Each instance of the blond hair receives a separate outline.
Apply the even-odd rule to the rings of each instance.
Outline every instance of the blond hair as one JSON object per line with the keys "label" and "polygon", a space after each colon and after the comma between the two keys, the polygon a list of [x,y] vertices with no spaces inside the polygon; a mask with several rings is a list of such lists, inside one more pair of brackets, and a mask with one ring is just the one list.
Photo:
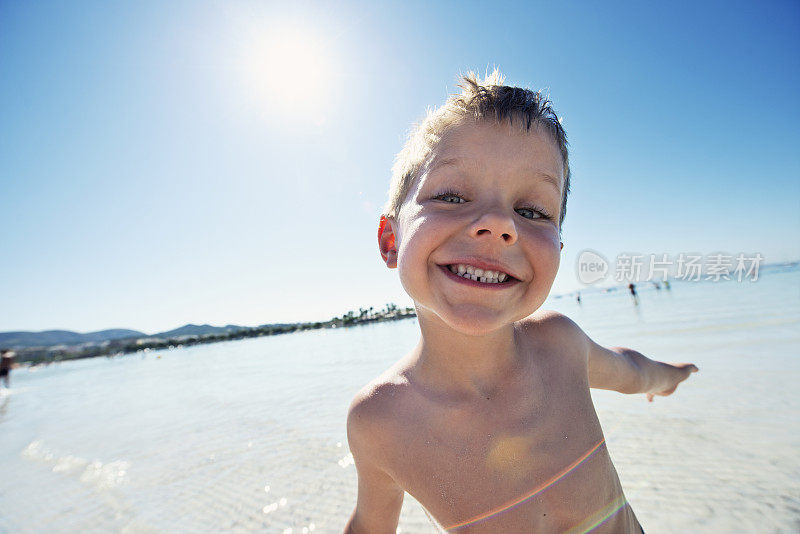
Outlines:
{"label": "blond hair", "polygon": [[461,93],[449,97],[444,105],[434,110],[429,110],[425,118],[413,127],[403,148],[397,155],[393,166],[389,197],[383,211],[383,216],[396,217],[412,185],[447,129],[467,119],[502,122],[508,120],[511,125],[518,119],[527,132],[538,127],[549,134],[558,147],[562,158],[564,173],[564,183],[559,221],[559,228],[565,218],[567,197],[570,189],[570,174],[566,134],[549,100],[539,92],[524,88],[503,85],[504,76],[496,69],[481,80],[474,72],[461,76]]}

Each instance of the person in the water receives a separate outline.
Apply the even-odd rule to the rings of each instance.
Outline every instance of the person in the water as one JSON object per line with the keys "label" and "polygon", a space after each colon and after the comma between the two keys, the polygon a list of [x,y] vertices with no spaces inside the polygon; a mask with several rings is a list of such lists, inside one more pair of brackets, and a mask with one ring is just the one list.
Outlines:
{"label": "person in the water", "polygon": [[3,381],[6,388],[10,388],[10,374],[15,362],[15,353],[8,349],[3,349],[0,353],[0,377]]}
{"label": "person in the water", "polygon": [[632,282],[628,284],[628,288],[631,295],[633,299],[635,305],[638,305],[638,296],[636,290],[636,286]]}
{"label": "person in the water", "polygon": [[396,159],[388,204],[378,226],[380,255],[388,268],[397,270],[402,284],[415,303],[421,336],[417,347],[365,387],[353,399],[347,421],[348,440],[358,474],[357,503],[344,532],[378,534],[396,532],[405,491],[414,496],[441,526],[461,532],[496,533],[560,532],[639,533],[642,529],[626,498],[611,460],[590,393],[590,387],[654,396],[671,394],[697,368],[693,365],[656,362],[629,348],[599,346],[565,315],[539,309],[549,293],[559,266],[562,228],[570,179],[565,133],[549,102],[537,92],[504,85],[498,72],[481,81],[473,74],[462,78],[463,90],[423,120]]}

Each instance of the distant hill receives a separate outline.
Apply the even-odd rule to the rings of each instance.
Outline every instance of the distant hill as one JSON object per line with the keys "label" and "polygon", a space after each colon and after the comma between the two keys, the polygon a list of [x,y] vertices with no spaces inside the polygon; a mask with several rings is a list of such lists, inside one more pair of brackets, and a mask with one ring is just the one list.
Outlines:
{"label": "distant hill", "polygon": [[220,334],[231,333],[250,328],[234,325],[228,325],[221,327],[217,327],[206,324],[202,325],[187,324],[187,325],[168,331],[155,334],[151,337],[166,338],[170,338],[184,336],[198,336],[212,334]]}
{"label": "distant hill", "polygon": [[[89,342],[98,343],[109,340],[129,338],[158,338],[162,339],[177,338],[183,336],[203,336],[213,334],[227,334],[250,329],[251,327],[232,325],[217,327],[206,324],[202,325],[187,324],[187,325],[168,331],[150,335],[138,331],[126,329],[112,329],[83,334],[75,332],[62,330],[54,330],[38,332],[0,332],[0,348],[10,348],[47,347],[55,345],[76,345]],[[269,327],[292,326],[288,324],[277,324],[273,325],[262,325],[262,327]]]}
{"label": "distant hill", "polygon": [[66,345],[74,345],[89,342],[100,342],[108,340],[146,336],[146,334],[138,331],[126,329],[110,329],[83,334],[75,332],[62,330],[53,330],[38,332],[19,331],[15,332],[0,332],[0,347],[7,348],[22,348],[39,346]]}

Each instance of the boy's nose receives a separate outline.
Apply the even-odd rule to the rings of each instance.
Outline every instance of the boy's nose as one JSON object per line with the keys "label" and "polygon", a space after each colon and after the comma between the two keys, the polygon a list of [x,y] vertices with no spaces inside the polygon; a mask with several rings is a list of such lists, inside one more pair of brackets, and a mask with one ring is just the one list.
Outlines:
{"label": "boy's nose", "polygon": [[471,232],[474,237],[484,237],[501,238],[505,244],[510,245],[514,244],[517,239],[517,232],[515,222],[511,216],[498,210],[494,210],[486,212],[477,220],[472,225]]}

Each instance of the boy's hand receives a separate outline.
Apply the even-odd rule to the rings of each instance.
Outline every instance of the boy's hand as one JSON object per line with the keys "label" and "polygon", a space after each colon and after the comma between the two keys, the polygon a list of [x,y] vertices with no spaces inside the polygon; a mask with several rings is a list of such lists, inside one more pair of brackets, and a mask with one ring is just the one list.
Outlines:
{"label": "boy's hand", "polygon": [[673,383],[666,388],[653,392],[646,393],[647,400],[652,403],[655,397],[656,396],[669,396],[674,392],[680,383],[688,378],[691,374],[700,371],[694,364],[688,363],[681,363],[679,364],[661,364],[671,368],[672,374],[674,374]]}

